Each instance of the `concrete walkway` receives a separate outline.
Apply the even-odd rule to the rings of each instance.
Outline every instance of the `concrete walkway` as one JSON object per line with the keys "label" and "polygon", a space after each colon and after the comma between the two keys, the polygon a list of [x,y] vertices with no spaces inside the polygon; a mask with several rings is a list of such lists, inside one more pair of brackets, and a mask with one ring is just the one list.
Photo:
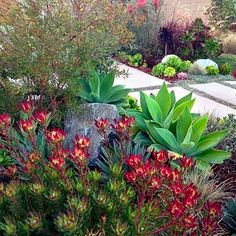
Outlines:
{"label": "concrete walkway", "polygon": [[[229,114],[236,114],[236,81],[219,81],[219,82],[185,85],[184,88],[171,84],[166,82],[166,83],[170,90],[175,92],[176,98],[179,99],[189,93],[193,91],[193,97],[197,99],[193,108],[193,112],[204,114],[208,113],[216,117],[223,117]],[[133,68],[127,66],[119,63],[120,70],[125,70],[128,74],[128,78],[120,77],[116,78],[115,84],[122,84],[129,88],[135,90],[130,94],[139,100],[139,92],[134,91],[143,91],[148,94],[156,94],[160,88],[164,81],[155,77]]]}

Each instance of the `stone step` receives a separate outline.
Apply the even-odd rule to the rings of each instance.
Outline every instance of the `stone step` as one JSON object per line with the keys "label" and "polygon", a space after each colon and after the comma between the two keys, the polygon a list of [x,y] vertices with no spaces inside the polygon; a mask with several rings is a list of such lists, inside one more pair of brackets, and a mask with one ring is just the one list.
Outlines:
{"label": "stone step", "polygon": [[236,85],[236,81],[224,81],[224,82],[229,84],[232,85]]}
{"label": "stone step", "polygon": [[[126,88],[135,89],[139,89],[151,87],[156,87],[161,86],[164,82],[164,80],[159,79],[153,76],[134,68],[130,67],[126,65],[122,64],[119,63],[118,66],[119,70],[128,72],[128,78],[125,76],[120,76],[116,77],[114,84],[115,85],[125,85]],[[166,84],[169,84],[167,81]]]}
{"label": "stone step", "polygon": [[214,82],[212,83],[201,84],[189,85],[189,86],[201,92],[203,92],[217,99],[219,99],[228,103],[232,104],[236,106],[236,89],[231,88],[227,86]]}
{"label": "stone step", "polygon": [[[192,112],[203,114],[207,114],[212,115],[215,117],[219,117],[221,118],[226,116],[229,114],[235,114],[236,116],[236,110],[214,101],[204,97],[197,95],[193,93],[193,97],[196,98],[196,99]],[[186,90],[180,87],[173,87],[168,89],[171,91],[174,91],[177,99],[179,99],[184,96],[191,92]],[[154,90],[151,90],[143,91],[147,94],[152,94],[156,95],[158,91],[158,89]],[[133,92],[129,94],[138,99],[139,102],[139,92]]]}

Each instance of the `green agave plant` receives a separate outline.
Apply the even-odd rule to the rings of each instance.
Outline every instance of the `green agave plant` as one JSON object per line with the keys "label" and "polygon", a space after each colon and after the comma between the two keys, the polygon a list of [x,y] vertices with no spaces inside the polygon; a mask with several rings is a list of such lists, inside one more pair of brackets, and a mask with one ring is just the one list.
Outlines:
{"label": "green agave plant", "polygon": [[210,163],[214,163],[218,164],[223,162],[226,159],[230,157],[230,153],[223,151],[214,149],[215,146],[225,138],[228,132],[227,130],[213,132],[207,135],[204,135],[208,121],[208,115],[202,116],[197,115],[190,112],[196,99],[192,99],[192,93],[189,94],[177,101],[174,92],[169,92],[166,85],[164,84],[156,96],[149,96],[140,91],[140,100],[142,111],[129,110],[127,114],[134,116],[136,119],[135,141],[144,143],[149,146],[149,149],[164,150],[168,150],[180,155],[185,155],[193,157],[201,168],[205,168],[209,166]]}
{"label": "green agave plant", "polygon": [[129,89],[125,89],[123,85],[119,85],[113,86],[115,78],[115,73],[116,72],[112,71],[106,74],[98,74],[95,70],[91,70],[90,72],[90,76],[88,80],[80,80],[79,83],[81,87],[81,91],[80,92],[79,97],[85,100],[90,103],[100,103],[111,104],[122,107],[126,105],[126,100],[125,98],[131,90]]}

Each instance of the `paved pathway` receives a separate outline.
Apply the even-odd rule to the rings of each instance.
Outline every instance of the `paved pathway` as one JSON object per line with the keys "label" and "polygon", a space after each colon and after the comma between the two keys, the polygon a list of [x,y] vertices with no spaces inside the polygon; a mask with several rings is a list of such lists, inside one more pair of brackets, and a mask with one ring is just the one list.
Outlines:
{"label": "paved pathway", "polygon": [[[172,90],[175,92],[177,99],[181,98],[190,92],[193,92],[193,97],[197,98],[193,108],[193,112],[197,112],[201,114],[207,113],[212,115],[216,117],[223,117],[229,114],[236,114],[236,81],[221,81],[217,82],[200,84],[193,84],[184,86],[184,88],[175,86],[174,84],[166,83],[170,90]],[[135,69],[122,64],[119,64],[120,69],[128,72],[128,77],[127,79],[120,77],[116,78],[115,84],[124,84],[127,88],[131,88],[135,91],[130,94],[135,97],[139,100],[139,91],[143,91],[149,94],[151,93],[156,94],[160,88],[164,81],[155,77]]]}

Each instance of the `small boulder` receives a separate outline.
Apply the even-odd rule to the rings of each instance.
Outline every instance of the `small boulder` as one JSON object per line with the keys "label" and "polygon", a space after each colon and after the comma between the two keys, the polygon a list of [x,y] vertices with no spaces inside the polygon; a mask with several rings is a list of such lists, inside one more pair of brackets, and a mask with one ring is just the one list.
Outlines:
{"label": "small boulder", "polygon": [[200,59],[194,62],[189,70],[189,73],[196,74],[206,75],[207,73],[206,68],[209,66],[213,66],[217,69],[219,69],[217,63],[216,63],[213,61],[209,59]]}
{"label": "small boulder", "polygon": [[77,112],[70,112],[67,116],[64,123],[65,125],[65,129],[67,136],[65,142],[66,148],[73,148],[73,141],[76,134],[80,135],[78,136],[84,135],[87,137],[91,138],[91,143],[89,151],[91,156],[91,160],[90,161],[94,162],[94,159],[98,156],[99,152],[99,147],[102,140],[102,136],[98,133],[94,124],[94,120],[102,117],[108,119],[109,122],[112,123],[114,119],[119,117],[119,113],[117,108],[115,105],[95,103],[90,103],[86,104],[82,104]]}

